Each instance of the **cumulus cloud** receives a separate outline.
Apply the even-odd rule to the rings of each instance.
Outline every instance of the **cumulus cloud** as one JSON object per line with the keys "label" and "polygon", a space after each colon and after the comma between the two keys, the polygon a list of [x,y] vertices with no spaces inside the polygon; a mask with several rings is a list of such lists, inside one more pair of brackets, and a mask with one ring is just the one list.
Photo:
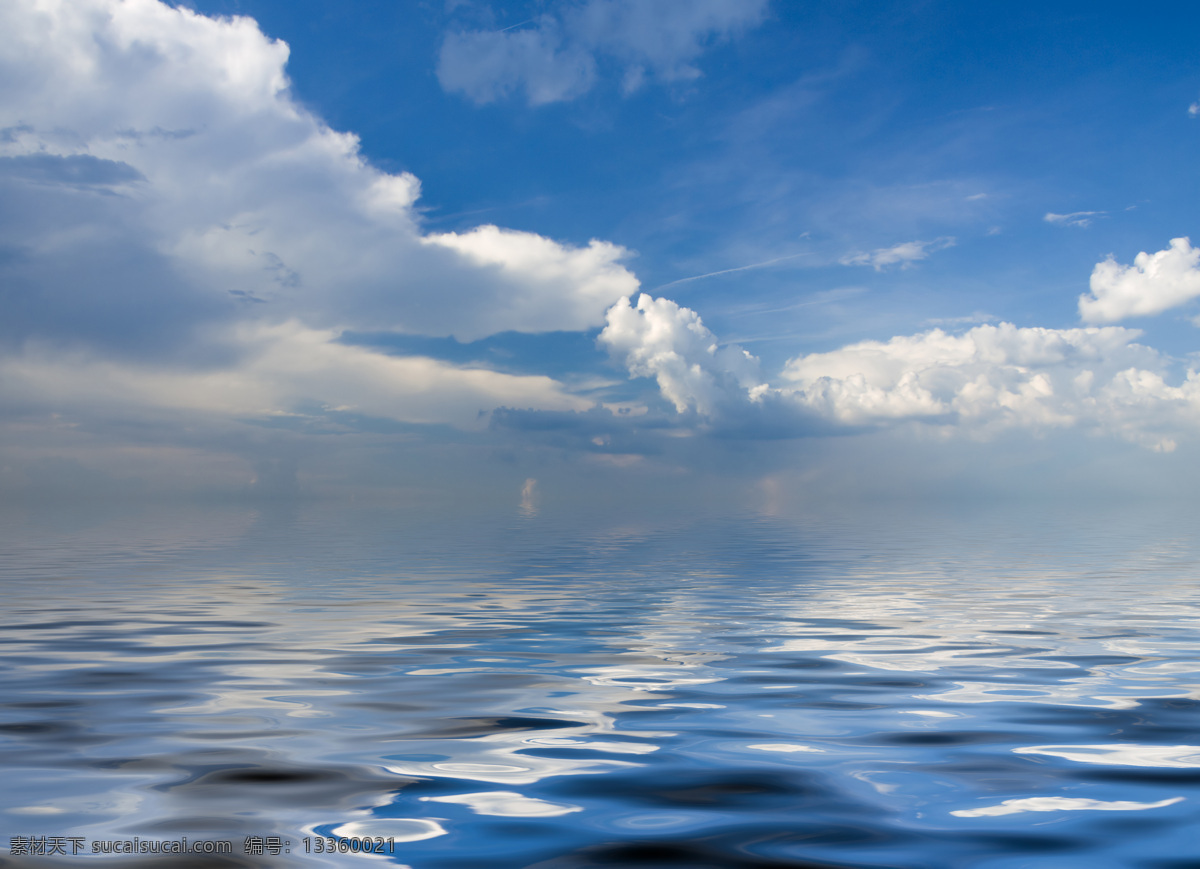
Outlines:
{"label": "cumulus cloud", "polygon": [[635,91],[648,79],[669,82],[693,80],[701,75],[694,63],[707,46],[759,24],[765,16],[767,0],[659,0],[650,4],[639,0],[587,0],[581,3],[564,4],[559,10],[505,30],[467,30],[448,33],[439,54],[438,76],[444,90],[460,93],[478,104],[493,102],[522,91],[531,106],[574,99],[593,88],[603,63],[613,63],[621,69],[623,91]]}
{"label": "cumulus cloud", "polygon": [[1188,109],[1188,113],[1190,117],[1200,117],[1200,100],[1191,104]]}
{"label": "cumulus cloud", "polygon": [[1167,387],[1161,373],[1166,362],[1153,350],[1134,342],[1141,332],[1118,327],[1068,329],[1022,328],[1002,323],[978,326],[958,336],[936,329],[916,335],[895,337],[886,342],[865,341],[830,352],[810,354],[790,360],[783,371],[786,395],[823,415],[851,425],[879,425],[908,419],[985,435],[1013,427],[1039,431],[1079,425],[1097,427],[1153,447],[1171,450],[1175,442],[1160,435],[1160,428],[1178,423],[1175,404],[1189,405],[1185,415],[1196,415],[1195,386],[1190,378],[1183,387]]}
{"label": "cumulus cloud", "polygon": [[285,71],[289,47],[264,35],[249,17],[210,18],[153,0],[16,0],[0,7],[0,226],[6,244],[0,262],[6,316],[0,326],[0,360],[7,397],[43,394],[74,402],[105,394],[112,406],[161,404],[220,414],[280,413],[304,402],[352,407],[393,419],[470,424],[479,411],[501,406],[565,409],[582,406],[549,378],[518,378],[416,358],[405,360],[336,342],[344,329],[392,330],[473,340],[501,331],[578,330],[601,326],[606,308],[638,287],[620,247],[596,241],[581,249],[537,235],[485,226],[466,233],[425,234],[414,206],[421,189],[413,175],[384,173],[363,159],[356,136],[332,130],[293,99]]}
{"label": "cumulus cloud", "polygon": [[1043,221],[1057,225],[1082,228],[1090,226],[1094,218],[1105,215],[1104,211],[1081,211],[1065,214],[1049,212],[1044,215]]}
{"label": "cumulus cloud", "polygon": [[1200,295],[1200,248],[1193,248],[1188,238],[1173,238],[1167,249],[1152,254],[1142,251],[1136,257],[1132,266],[1120,265],[1112,255],[1094,267],[1090,281],[1090,293],[1079,296],[1080,317],[1087,323],[1112,323],[1129,317],[1154,315],[1183,304]]}
{"label": "cumulus cloud", "polygon": [[619,262],[627,255],[624,249],[611,243],[594,240],[585,248],[571,248],[535,234],[502,229],[489,225],[464,233],[431,234],[422,239],[423,243],[456,251],[467,262],[500,276],[512,288],[503,301],[503,309],[474,313],[485,325],[483,335],[509,329],[539,331],[586,329],[597,324],[613,301],[636,291],[639,281]]}
{"label": "cumulus cloud", "polygon": [[888,248],[880,248],[870,252],[860,252],[843,257],[838,261],[844,265],[870,265],[878,272],[889,266],[897,265],[901,268],[910,268],[914,262],[926,259],[931,253],[954,246],[956,242],[953,237],[943,237],[930,241],[916,241],[901,243]]}
{"label": "cumulus cloud", "polygon": [[702,415],[712,415],[723,405],[756,396],[763,384],[757,359],[736,345],[721,346],[694,311],[665,298],[654,298],[643,292],[635,305],[625,297],[609,310],[606,325],[598,339],[613,357],[624,363],[633,377],[654,377],[662,394],[681,413],[693,410]]}
{"label": "cumulus cloud", "polygon": [[1140,331],[1111,326],[1070,329],[1020,328],[1009,323],[980,325],[956,336],[939,329],[883,341],[864,341],[829,352],[804,355],[788,360],[776,384],[768,383],[755,359],[737,346],[722,346],[694,312],[671,301],[642,294],[635,306],[626,299],[614,306],[600,340],[634,377],[655,378],[661,393],[681,414],[693,412],[717,424],[736,419],[763,430],[785,423],[796,436],[814,431],[813,420],[824,420],[848,429],[881,428],[902,424],[922,426],[943,436],[956,432],[983,439],[1014,428],[1039,433],[1074,427],[1109,434],[1162,452],[1175,449],[1178,432],[1200,429],[1200,374],[1191,371],[1178,387],[1166,382],[1167,358],[1136,342]]}

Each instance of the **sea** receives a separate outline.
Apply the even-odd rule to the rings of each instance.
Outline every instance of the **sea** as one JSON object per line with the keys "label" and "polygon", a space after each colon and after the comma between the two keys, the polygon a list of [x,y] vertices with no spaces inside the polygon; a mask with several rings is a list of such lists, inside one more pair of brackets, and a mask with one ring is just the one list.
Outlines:
{"label": "sea", "polygon": [[313,501],[209,505],[41,504],[7,506],[0,516],[0,866],[407,866],[413,869],[553,869],[675,867],[686,869],[943,869],[1200,868],[1200,555],[1195,508],[1184,503],[858,503],[767,512],[707,506],[690,509],[424,509],[420,505]]}

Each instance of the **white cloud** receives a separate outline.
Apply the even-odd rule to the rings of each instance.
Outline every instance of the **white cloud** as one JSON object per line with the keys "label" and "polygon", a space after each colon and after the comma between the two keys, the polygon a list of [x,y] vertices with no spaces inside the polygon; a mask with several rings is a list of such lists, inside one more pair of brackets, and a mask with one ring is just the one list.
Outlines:
{"label": "white cloud", "polygon": [[914,262],[926,259],[931,253],[951,247],[955,245],[955,239],[951,237],[942,237],[929,242],[917,241],[901,243],[888,248],[882,248],[869,252],[861,252],[843,257],[838,261],[844,265],[870,265],[877,271],[881,271],[887,266],[898,265],[902,268],[909,268]]}
{"label": "white cloud", "polygon": [[1172,238],[1169,248],[1152,254],[1141,252],[1135,257],[1134,266],[1122,266],[1111,256],[1095,266],[1090,279],[1090,294],[1080,295],[1078,304],[1081,318],[1088,323],[1112,323],[1128,317],[1154,315],[1183,304],[1200,295],[1200,248],[1193,248],[1187,238]]}
{"label": "white cloud", "polygon": [[587,0],[581,3],[563,5],[557,14],[548,14],[505,30],[472,30],[447,34],[439,55],[438,76],[444,90],[462,93],[476,103],[493,102],[523,90],[529,104],[536,105],[573,99],[592,89],[602,60],[614,62],[622,68],[622,88],[627,93],[638,89],[647,78],[668,82],[692,80],[702,75],[694,63],[707,46],[762,22],[768,0],[660,0],[650,3],[633,0]]}
{"label": "white cloud", "polygon": [[1002,323],[978,326],[957,337],[936,329],[919,335],[896,337],[887,342],[866,341],[826,353],[811,354],[788,361],[782,376],[792,384],[783,391],[809,409],[847,424],[876,425],[901,421],[922,421],[944,430],[986,436],[1012,427],[1040,431],[1076,426],[1105,432],[1159,451],[1173,451],[1178,433],[1196,430],[1200,421],[1200,375],[1191,372],[1180,386],[1169,386],[1164,379],[1165,360],[1155,351],[1134,342],[1141,332],[1117,327],[1070,329],[1022,328]]}
{"label": "white cloud", "polygon": [[[247,17],[215,20],[152,0],[83,0],[77,3],[24,1],[6,5],[0,21],[9,36],[0,43],[0,79],[10,84],[0,105],[0,125],[17,131],[0,145],[0,156],[103,160],[125,172],[115,201],[47,185],[43,176],[11,179],[27,213],[5,215],[11,239],[38,249],[53,245],[55,257],[72,256],[72,246],[103,231],[107,243],[146,247],[221,299],[230,291],[269,302],[256,316],[285,310],[319,325],[387,328],[472,339],[503,330],[577,329],[602,324],[604,309],[636,286],[635,278],[616,263],[625,252],[616,246],[595,244],[581,252],[535,235],[484,228],[463,236],[422,236],[413,207],[420,185],[412,175],[382,173],[360,157],[356,136],[331,130],[292,101],[284,68],[288,46],[267,39]],[[44,222],[30,221],[29,209],[46,213]]]}
{"label": "white cloud", "polygon": [[497,272],[512,288],[504,297],[502,309],[474,313],[493,332],[511,328],[532,331],[586,329],[596,324],[615,300],[636,291],[639,282],[620,262],[628,253],[618,245],[594,240],[585,249],[570,248],[535,234],[502,229],[489,225],[464,233],[433,234],[424,238],[423,243],[457,251],[466,261],[483,269]]}
{"label": "white cloud", "polygon": [[957,337],[937,329],[917,335],[896,337],[887,342],[866,341],[826,353],[817,353],[789,360],[782,375],[791,384],[786,390],[803,404],[847,424],[863,424],[898,419],[926,419],[993,427],[1010,426],[1051,427],[1071,425],[1075,420],[1067,405],[1078,397],[1084,381],[1077,378],[1124,355],[1126,362],[1146,356],[1132,343],[1138,332],[1119,328],[1059,330],[1032,328],[1020,329],[1008,323],[978,326]]}
{"label": "white cloud", "polygon": [[635,306],[625,297],[608,311],[606,326],[598,338],[610,354],[624,363],[633,377],[655,377],[664,397],[671,401],[680,414],[692,409],[702,415],[713,415],[721,404],[744,401],[762,382],[757,359],[736,345],[721,346],[696,313],[666,298],[655,298],[642,293]]}
{"label": "white cloud", "polygon": [[1049,212],[1044,215],[1043,220],[1051,224],[1081,228],[1085,228],[1093,222],[1093,218],[1105,215],[1104,211],[1081,211],[1065,214]]}
{"label": "white cloud", "polygon": [[1172,452],[1180,435],[1200,430],[1200,373],[1190,372],[1181,384],[1173,387],[1165,379],[1167,360],[1150,348],[1135,343],[1140,331],[1111,326],[1071,329],[1019,328],[1009,323],[982,325],[956,336],[938,329],[885,341],[864,341],[829,352],[803,355],[787,362],[778,385],[767,384],[755,359],[737,346],[722,346],[694,312],[671,301],[641,295],[635,308],[627,299],[614,306],[600,340],[634,377],[655,377],[662,395],[681,413],[692,411],[718,422],[736,421],[776,433],[782,424],[798,435],[812,428],[814,418],[849,427],[888,427],[903,423],[925,427],[941,434],[986,438],[1012,428],[1038,433],[1071,427],[1110,434],[1157,451]]}
{"label": "white cloud", "polygon": [[340,343],[332,331],[310,329],[293,321],[277,325],[247,324],[238,328],[230,339],[238,351],[229,364],[206,367],[172,367],[108,359],[81,351],[65,353],[58,349],[33,345],[0,360],[7,398],[29,407],[69,408],[78,413],[115,413],[126,419],[156,412],[181,412],[228,420],[293,415],[312,407],[411,423],[449,423],[462,428],[480,427],[485,413],[498,406],[552,410],[586,410],[592,403],[567,393],[561,384],[546,376],[516,376],[479,368],[460,367],[426,357],[396,357]]}
{"label": "white cloud", "polygon": [[666,81],[697,79],[702,74],[692,63],[712,41],[727,38],[763,21],[768,0],[670,0],[648,3],[637,0],[591,0],[567,13],[571,28],[588,42],[624,61],[627,66],[625,87],[635,89],[644,73]]}
{"label": "white cloud", "polygon": [[1188,109],[1188,113],[1190,117],[1196,117],[1200,116],[1200,100],[1191,104]]}
{"label": "white cloud", "polygon": [[17,0],[0,6],[0,230],[17,255],[0,262],[0,279],[22,297],[0,327],[6,395],[26,394],[33,383],[64,400],[85,402],[103,394],[112,406],[158,404],[220,414],[282,412],[302,402],[346,406],[394,419],[470,424],[479,410],[507,406],[570,409],[584,405],[548,378],[520,378],[418,358],[402,359],[336,343],[342,329],[393,330],[474,340],[500,331],[578,330],[602,325],[606,308],[638,287],[635,277],[620,264],[624,249],[598,241],[580,249],[530,233],[485,227],[459,234],[424,234],[414,207],[421,187],[413,175],[383,173],[363,159],[356,136],[332,130],[291,98],[285,67],[289,47],[266,37],[249,17],[213,19],[153,0]]}
{"label": "white cloud", "polygon": [[439,54],[438,78],[445,91],[462,93],[474,102],[482,104],[500,100],[523,88],[530,105],[539,105],[573,99],[590,89],[596,76],[596,65],[591,53],[577,45],[564,46],[557,20],[545,15],[534,28],[511,31],[476,31],[448,34]]}

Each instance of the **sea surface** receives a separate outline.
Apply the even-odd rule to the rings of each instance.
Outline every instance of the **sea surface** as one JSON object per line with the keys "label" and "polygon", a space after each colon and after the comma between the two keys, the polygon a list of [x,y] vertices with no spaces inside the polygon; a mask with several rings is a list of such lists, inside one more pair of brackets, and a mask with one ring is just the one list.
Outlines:
{"label": "sea surface", "polygon": [[[744,511],[494,511],[456,517],[402,506],[305,504],[208,507],[37,506],[3,511],[0,643],[0,866],[409,866],[415,869],[574,869],[578,867],[955,867],[1200,868],[1200,554],[1195,511],[1177,504],[866,506],[771,515]],[[104,853],[114,848],[171,847],[187,838],[187,847],[230,848],[225,856]]]}

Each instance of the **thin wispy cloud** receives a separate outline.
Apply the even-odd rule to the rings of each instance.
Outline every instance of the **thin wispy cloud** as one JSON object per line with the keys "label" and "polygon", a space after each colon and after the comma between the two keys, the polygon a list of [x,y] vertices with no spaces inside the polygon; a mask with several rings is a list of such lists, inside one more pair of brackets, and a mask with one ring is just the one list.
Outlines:
{"label": "thin wispy cloud", "polygon": [[924,321],[924,325],[954,327],[968,325],[976,325],[997,322],[1000,318],[984,312],[975,312],[971,314],[952,317],[929,318]]}
{"label": "thin wispy cloud", "polygon": [[680,278],[658,286],[654,290],[658,290],[711,277],[753,270],[767,267],[782,262],[810,255],[809,251],[787,255],[756,263]]}
{"label": "thin wispy cloud", "polygon": [[761,316],[766,314],[781,313],[807,308],[837,304],[866,292],[865,288],[858,286],[851,286],[816,292],[800,300],[786,305],[755,303],[731,306],[725,310],[725,315],[732,317]]}
{"label": "thin wispy cloud", "polygon": [[582,3],[564,4],[540,16],[500,29],[459,29],[446,34],[440,51],[437,70],[438,79],[445,91],[461,94],[477,104],[492,103],[520,93],[533,106],[572,100],[590,91],[610,66],[619,70],[621,90],[628,95],[649,82],[673,83],[691,81],[702,76],[696,60],[711,45],[731,38],[763,21],[768,0],[661,0],[651,3],[634,0],[588,0]]}
{"label": "thin wispy cloud", "polygon": [[957,243],[954,237],[943,237],[930,241],[916,241],[901,243],[890,247],[876,249],[872,251],[855,253],[843,257],[838,261],[843,265],[868,265],[880,272],[891,265],[906,269],[915,263],[928,258],[931,253],[952,247]]}
{"label": "thin wispy cloud", "polygon": [[1083,228],[1090,226],[1095,219],[1106,215],[1105,211],[1081,211],[1064,214],[1049,212],[1043,216],[1043,221],[1056,225]]}

